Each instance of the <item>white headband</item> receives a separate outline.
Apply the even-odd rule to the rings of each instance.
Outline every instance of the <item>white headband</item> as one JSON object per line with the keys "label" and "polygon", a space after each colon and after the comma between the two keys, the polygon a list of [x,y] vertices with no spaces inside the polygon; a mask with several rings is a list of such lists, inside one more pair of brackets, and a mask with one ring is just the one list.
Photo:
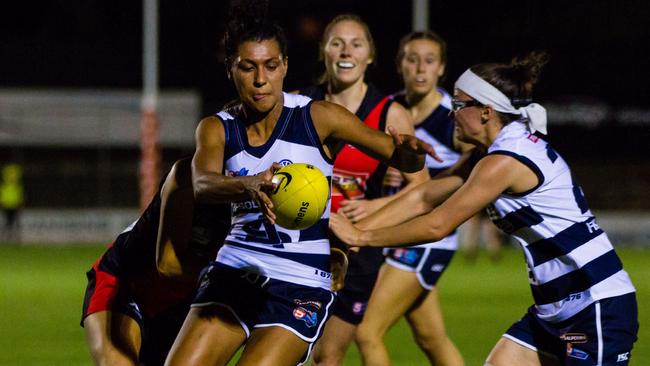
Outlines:
{"label": "white headband", "polygon": [[526,106],[518,108],[513,107],[509,98],[494,86],[478,76],[468,68],[458,79],[455,84],[455,88],[459,89],[484,105],[489,105],[499,112],[521,115],[528,120],[528,126],[532,133],[539,131],[546,135],[547,133],[547,116],[545,108],[536,103],[532,103]]}

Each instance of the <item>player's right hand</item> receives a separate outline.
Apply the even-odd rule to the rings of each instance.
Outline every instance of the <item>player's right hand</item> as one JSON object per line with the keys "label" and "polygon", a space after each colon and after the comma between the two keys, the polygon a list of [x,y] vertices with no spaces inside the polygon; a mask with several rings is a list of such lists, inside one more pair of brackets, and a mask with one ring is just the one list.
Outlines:
{"label": "player's right hand", "polygon": [[254,199],[258,204],[263,214],[271,224],[275,224],[276,217],[273,211],[273,204],[268,194],[275,189],[275,185],[272,181],[272,178],[275,172],[283,166],[277,163],[273,163],[269,168],[260,173],[251,177],[251,179],[247,181],[247,190],[252,199]]}

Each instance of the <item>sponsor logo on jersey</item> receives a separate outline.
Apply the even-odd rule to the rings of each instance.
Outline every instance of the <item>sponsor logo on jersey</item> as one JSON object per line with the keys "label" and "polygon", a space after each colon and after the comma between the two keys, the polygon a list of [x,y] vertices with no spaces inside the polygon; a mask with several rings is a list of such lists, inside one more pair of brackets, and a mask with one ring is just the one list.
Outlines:
{"label": "sponsor logo on jersey", "polygon": [[418,260],[420,256],[418,252],[414,250],[405,249],[401,248],[399,248],[394,251],[393,257],[397,260],[403,263],[408,264],[413,264]]}
{"label": "sponsor logo on jersey", "polygon": [[229,171],[228,170],[227,175],[232,177],[243,176],[247,176],[249,171],[249,170],[244,167],[242,167],[239,171],[235,172],[236,171]]}
{"label": "sponsor logo on jersey", "polygon": [[294,303],[298,305],[303,307],[308,306],[314,307],[316,310],[320,310],[321,306],[322,308],[322,303],[319,301],[308,300],[304,300],[294,299]]}
{"label": "sponsor logo on jersey", "polygon": [[589,340],[588,339],[587,335],[583,333],[567,333],[560,336],[561,340],[573,343],[585,343]]}
{"label": "sponsor logo on jersey", "polygon": [[537,143],[539,141],[539,137],[533,134],[531,134],[529,133],[527,137],[528,139],[534,143]]}
{"label": "sponsor logo on jersey", "polygon": [[259,206],[257,202],[253,200],[245,200],[247,201],[232,202],[232,209],[233,215],[238,215],[242,214],[260,212]]}
{"label": "sponsor logo on jersey", "polygon": [[588,353],[578,349],[574,348],[572,343],[567,343],[567,356],[573,358],[579,359],[581,360],[585,360],[589,358],[589,354]]}
{"label": "sponsor logo on jersey", "polygon": [[293,315],[296,319],[301,320],[305,322],[306,326],[310,328],[316,326],[318,323],[318,316],[316,312],[308,310],[303,307],[297,307],[293,309]]}

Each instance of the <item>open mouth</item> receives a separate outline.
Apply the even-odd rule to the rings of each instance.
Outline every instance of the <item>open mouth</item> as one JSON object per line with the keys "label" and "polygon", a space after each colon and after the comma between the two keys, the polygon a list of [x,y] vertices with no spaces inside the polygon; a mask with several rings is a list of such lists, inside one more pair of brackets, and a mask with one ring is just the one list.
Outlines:
{"label": "open mouth", "polygon": [[336,63],[336,65],[337,67],[343,69],[350,69],[355,67],[355,64],[351,62],[341,61],[340,61]]}

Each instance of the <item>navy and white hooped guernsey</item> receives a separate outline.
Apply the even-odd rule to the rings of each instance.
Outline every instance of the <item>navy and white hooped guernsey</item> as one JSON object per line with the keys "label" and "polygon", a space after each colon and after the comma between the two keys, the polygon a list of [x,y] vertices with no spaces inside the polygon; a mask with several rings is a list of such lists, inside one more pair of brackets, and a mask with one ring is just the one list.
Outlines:
{"label": "navy and white hooped guernsey", "polygon": [[[232,203],[232,221],[231,230],[217,256],[216,261],[232,267],[244,269],[270,278],[312,287],[318,287],[329,290],[330,284],[328,225],[330,206],[329,200],[320,221],[305,230],[289,230],[277,225],[272,225],[265,221],[256,202],[251,199]],[[244,124],[238,118],[225,111],[216,114],[223,123],[225,130],[224,170],[226,175],[235,176],[255,175],[269,168],[274,161],[284,165],[292,163],[308,163],[320,169],[331,183],[333,163],[323,150],[310,114],[311,99],[304,96],[284,93],[284,107],[270,138],[264,145],[254,147],[249,145]]]}
{"label": "navy and white hooped guernsey", "polygon": [[[415,136],[424,141],[432,145],[438,155],[444,161],[440,162],[426,154],[425,166],[426,165],[432,178],[446,169],[452,166],[457,162],[461,155],[454,147],[454,133],[455,125],[453,120],[450,116],[452,98],[447,91],[439,87],[437,89],[442,96],[439,105],[423,120],[415,126]],[[446,237],[438,241],[416,245],[411,247],[429,248],[449,250],[457,251],[459,244],[459,236],[456,230]],[[393,94],[394,100],[408,108],[404,91]]]}
{"label": "navy and white hooped guernsey", "polygon": [[627,294],[635,291],[630,279],[606,234],[598,225],[594,216],[588,207],[580,187],[575,181],[566,162],[542,139],[530,133],[524,123],[512,122],[502,129],[488,150],[488,154],[500,154],[510,156],[525,164],[538,176],[539,184],[531,190],[517,195],[504,193],[493,203],[489,210],[491,218],[498,227],[518,240],[524,252],[537,315],[540,319],[551,322],[559,322],[571,317],[597,300]]}

